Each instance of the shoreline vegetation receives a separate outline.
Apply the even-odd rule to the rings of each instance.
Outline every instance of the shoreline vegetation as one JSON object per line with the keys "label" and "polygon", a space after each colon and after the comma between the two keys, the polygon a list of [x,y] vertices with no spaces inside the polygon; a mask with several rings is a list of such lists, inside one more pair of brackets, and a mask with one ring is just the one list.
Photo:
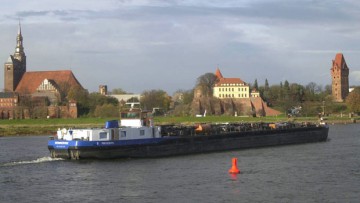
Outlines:
{"label": "shoreline vegetation", "polygon": [[[55,135],[58,128],[90,128],[103,127],[106,121],[113,120],[119,120],[119,118],[78,118],[74,119],[49,119],[5,120],[0,120],[0,137],[9,136],[17,136],[50,135]],[[173,124],[192,125],[199,123],[215,123],[238,122],[284,122],[288,121],[301,122],[317,122],[319,121],[318,117],[302,117],[288,118],[283,116],[265,117],[245,117],[223,116],[208,116],[206,117],[154,117],[154,124],[157,125]],[[350,117],[329,117],[324,121],[330,124],[344,124],[357,123],[357,120],[360,120],[360,117],[348,118]]]}

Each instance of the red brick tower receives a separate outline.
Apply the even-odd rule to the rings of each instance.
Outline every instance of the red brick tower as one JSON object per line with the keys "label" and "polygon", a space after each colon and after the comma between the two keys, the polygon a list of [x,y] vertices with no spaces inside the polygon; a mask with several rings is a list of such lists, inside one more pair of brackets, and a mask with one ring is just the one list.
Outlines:
{"label": "red brick tower", "polygon": [[349,73],[349,69],[342,53],[337,53],[335,58],[336,59],[332,61],[331,75],[332,79],[332,92],[333,100],[337,102],[344,102],[349,93],[349,78],[348,80]]}

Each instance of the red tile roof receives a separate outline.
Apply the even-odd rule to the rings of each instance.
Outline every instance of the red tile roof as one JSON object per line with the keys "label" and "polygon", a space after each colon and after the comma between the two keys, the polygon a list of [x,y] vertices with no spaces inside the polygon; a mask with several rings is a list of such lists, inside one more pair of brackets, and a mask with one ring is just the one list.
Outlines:
{"label": "red tile roof", "polygon": [[223,78],[222,74],[221,73],[219,68],[217,68],[215,74],[218,79]]}
{"label": "red tile roof", "polygon": [[214,85],[217,86],[221,86],[223,84],[242,84],[246,85],[246,83],[239,78],[224,78],[222,74],[221,73],[219,68],[218,67],[215,73],[216,77],[218,78],[218,82]]}
{"label": "red tile roof", "polygon": [[337,53],[335,57],[335,60],[333,60],[333,66],[335,65],[340,68],[343,69],[348,69],[348,68],[343,55],[342,53]]}
{"label": "red tile roof", "polygon": [[217,81],[216,86],[219,86],[223,84],[244,84],[245,86],[245,82],[243,81],[239,78],[220,78],[218,82]]}
{"label": "red tile roof", "polygon": [[15,92],[24,93],[34,93],[39,86],[45,79],[52,80],[58,85],[62,83],[66,83],[70,85],[71,86],[79,86],[82,88],[81,84],[78,81],[74,75],[71,70],[62,70],[60,71],[42,71],[26,72],[23,76],[20,82],[16,88]]}

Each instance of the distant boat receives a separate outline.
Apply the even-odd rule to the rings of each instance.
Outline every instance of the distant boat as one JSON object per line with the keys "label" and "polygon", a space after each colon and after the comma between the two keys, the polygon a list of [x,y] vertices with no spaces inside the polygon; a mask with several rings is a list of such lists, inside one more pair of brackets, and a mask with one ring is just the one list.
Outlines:
{"label": "distant boat", "polygon": [[120,127],[118,121],[108,121],[104,128],[72,129],[58,129],[56,137],[52,137],[48,142],[48,148],[52,158],[79,159],[86,159],[90,158],[99,159],[127,158],[131,157],[136,158],[159,157],[178,155],[183,155],[241,149],[250,148],[316,142],[327,141],[329,127],[325,125],[284,123],[241,123],[219,124],[200,124],[192,126],[164,125],[154,127],[150,113],[139,109],[132,109],[121,113]]}

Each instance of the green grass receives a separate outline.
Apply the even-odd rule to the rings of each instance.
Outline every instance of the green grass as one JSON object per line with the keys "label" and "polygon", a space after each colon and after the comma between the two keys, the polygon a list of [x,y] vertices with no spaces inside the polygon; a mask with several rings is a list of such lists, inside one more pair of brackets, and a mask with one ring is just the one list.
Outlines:
{"label": "green grass", "polygon": [[181,123],[182,124],[203,123],[216,123],[235,122],[278,122],[287,120],[287,118],[279,116],[280,117],[262,117],[258,118],[250,117],[244,117],[224,116],[207,116],[205,117],[158,117],[154,118],[155,123],[168,124],[177,124]]}
{"label": "green grass", "polygon": [[[76,119],[33,119],[11,120],[0,120],[0,136],[32,135],[53,135],[58,128],[69,127],[77,128],[94,127],[100,127],[104,126],[105,122],[109,120],[118,120],[118,118],[78,118]],[[318,121],[318,117],[298,117],[289,119],[285,116],[263,117],[256,118],[250,117],[219,116],[209,116],[205,117],[155,117],[154,120],[155,125],[166,124],[180,124],[189,125],[197,123],[214,123],[237,122],[275,122],[290,121],[288,120],[299,122],[314,122]],[[347,117],[329,117],[325,122],[332,123],[349,123],[353,122],[352,118],[359,121],[360,117],[351,118]]]}
{"label": "green grass", "polygon": [[0,120],[0,136],[28,135],[50,135],[54,134],[58,128],[69,127],[75,127],[79,128],[90,127],[100,127],[104,126],[105,122],[108,120],[113,120],[117,118],[78,118],[76,119],[32,119],[10,120]]}

